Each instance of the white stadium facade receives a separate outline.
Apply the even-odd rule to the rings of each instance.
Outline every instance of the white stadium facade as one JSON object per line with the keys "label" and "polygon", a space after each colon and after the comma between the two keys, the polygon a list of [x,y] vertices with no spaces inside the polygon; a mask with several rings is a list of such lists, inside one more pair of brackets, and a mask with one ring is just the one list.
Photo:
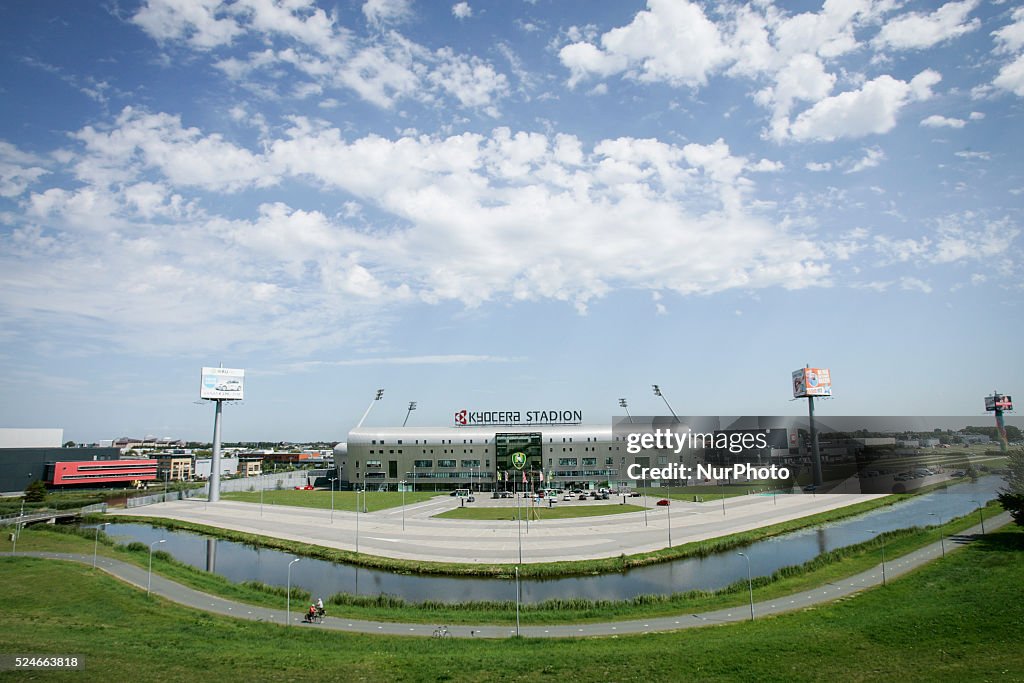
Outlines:
{"label": "white stadium facade", "polygon": [[[428,490],[450,490],[459,489],[486,490],[522,488],[524,471],[532,487],[563,488],[629,487],[637,485],[627,477],[627,468],[634,463],[649,467],[649,457],[628,455],[624,441],[616,440],[611,425],[553,424],[489,424],[477,426],[423,427],[359,427],[349,432],[347,443],[336,446],[335,459],[340,488]],[[513,465],[512,453],[523,453],[527,459],[522,471]]]}

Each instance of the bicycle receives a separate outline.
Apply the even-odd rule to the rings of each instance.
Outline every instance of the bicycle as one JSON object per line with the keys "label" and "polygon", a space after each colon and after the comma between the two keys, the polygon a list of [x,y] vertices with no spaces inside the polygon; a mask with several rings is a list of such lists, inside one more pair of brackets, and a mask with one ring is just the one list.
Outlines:
{"label": "bicycle", "polygon": [[433,638],[451,638],[452,636],[447,627],[448,626],[438,626],[433,632]]}

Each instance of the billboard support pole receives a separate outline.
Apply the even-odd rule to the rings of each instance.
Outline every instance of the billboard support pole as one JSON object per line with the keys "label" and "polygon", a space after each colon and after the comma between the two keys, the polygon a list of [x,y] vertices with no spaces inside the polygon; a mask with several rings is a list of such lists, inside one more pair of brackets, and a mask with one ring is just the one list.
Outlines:
{"label": "billboard support pole", "polygon": [[222,399],[215,399],[215,419],[213,441],[213,449],[209,485],[208,502],[218,502],[220,498],[220,469],[221,447],[221,435]]}
{"label": "billboard support pole", "polygon": [[809,424],[812,454],[814,485],[819,487],[822,483],[822,472],[818,436],[815,423],[814,414],[814,396],[808,396],[809,420]]}

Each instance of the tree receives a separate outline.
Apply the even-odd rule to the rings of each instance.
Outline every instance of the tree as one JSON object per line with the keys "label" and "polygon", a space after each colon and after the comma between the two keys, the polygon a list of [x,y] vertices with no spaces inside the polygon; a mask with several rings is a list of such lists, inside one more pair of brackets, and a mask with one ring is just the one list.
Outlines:
{"label": "tree", "polygon": [[63,445],[64,448],[72,448],[76,447],[76,443],[72,440],[66,441]]}
{"label": "tree", "polygon": [[1011,515],[1017,525],[1024,526],[1024,449],[1016,449],[1009,452],[1007,460],[1008,471],[1005,477],[1006,486],[999,490],[998,500]]}
{"label": "tree", "polygon": [[25,502],[44,502],[46,498],[47,492],[45,484],[40,480],[35,480],[28,485],[25,490],[24,497]]}

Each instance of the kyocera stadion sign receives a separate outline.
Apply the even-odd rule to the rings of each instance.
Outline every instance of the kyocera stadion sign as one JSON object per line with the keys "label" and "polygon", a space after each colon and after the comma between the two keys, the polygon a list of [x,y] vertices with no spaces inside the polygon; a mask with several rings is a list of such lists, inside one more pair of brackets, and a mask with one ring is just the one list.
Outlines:
{"label": "kyocera stadion sign", "polygon": [[476,411],[463,409],[455,412],[454,417],[455,426],[511,426],[534,425],[578,425],[582,423],[582,410],[540,410],[518,411]]}

